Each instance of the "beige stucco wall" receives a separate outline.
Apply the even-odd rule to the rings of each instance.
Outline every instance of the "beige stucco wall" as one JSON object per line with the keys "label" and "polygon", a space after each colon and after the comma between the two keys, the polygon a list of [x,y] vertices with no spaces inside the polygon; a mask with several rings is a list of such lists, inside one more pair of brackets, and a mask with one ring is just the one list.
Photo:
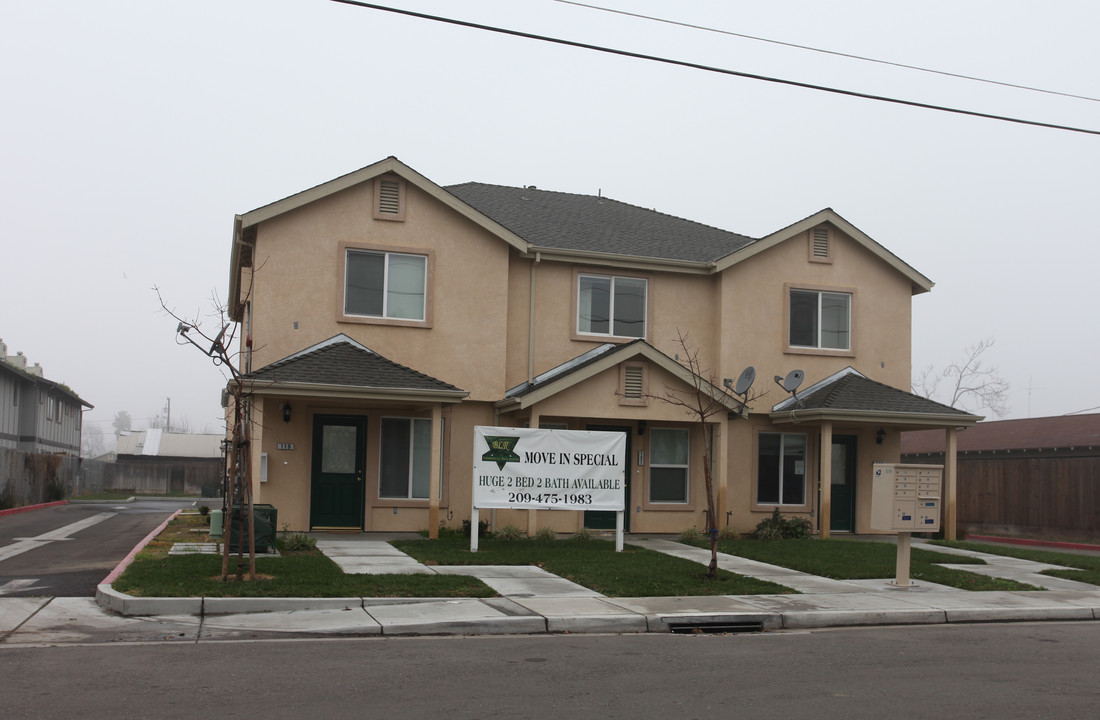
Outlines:
{"label": "beige stucco wall", "polygon": [[[502,385],[508,344],[504,321],[508,305],[508,245],[408,183],[405,222],[372,219],[372,182],[367,182],[260,223],[254,259],[256,268],[253,292],[253,370],[342,332],[385,356],[470,392],[472,400],[498,399]],[[431,328],[340,321],[337,315],[343,288],[341,243],[363,244],[402,251],[432,252]]]}
{"label": "beige stucco wall", "polygon": [[[768,393],[763,402],[772,406],[786,397],[782,390],[772,383],[772,377],[797,369],[805,370],[807,386],[850,365],[872,379],[902,389],[908,389],[911,381],[911,282],[853,240],[833,228],[832,235],[833,263],[820,263],[808,261],[807,234],[802,234],[729,268],[721,277],[721,365],[723,377],[736,377],[745,366],[754,365],[759,375],[755,390]],[[786,298],[791,287],[852,292],[851,352],[814,351],[788,348]]]}

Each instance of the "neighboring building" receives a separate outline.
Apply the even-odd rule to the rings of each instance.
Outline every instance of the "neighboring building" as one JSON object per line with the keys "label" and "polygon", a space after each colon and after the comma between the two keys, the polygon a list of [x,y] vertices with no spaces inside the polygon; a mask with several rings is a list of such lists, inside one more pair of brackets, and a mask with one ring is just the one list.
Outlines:
{"label": "neighboring building", "polygon": [[[1052,540],[1100,541],[1100,413],[1040,418],[982,422],[957,435],[958,493],[958,524],[970,533],[1033,537]],[[943,433],[919,431],[903,433],[901,446],[902,458],[906,462],[942,464],[945,447]]]}
{"label": "neighboring building", "polygon": [[116,452],[101,459],[85,461],[84,471],[86,488],[90,492],[125,489],[139,493],[164,494],[186,494],[214,496],[220,493],[224,470],[222,447],[224,435],[167,432],[159,428],[140,431],[126,431],[119,434]]}
{"label": "neighboring building", "polygon": [[7,355],[7,345],[0,339],[0,447],[32,454],[65,454],[79,459],[81,444],[82,410],[93,407],[65,385],[46,379],[39,363],[29,366],[22,352],[12,356]]}
{"label": "neighboring building", "polygon": [[[869,532],[872,462],[898,462],[900,430],[937,427],[948,438],[981,418],[910,394],[911,296],[929,291],[933,283],[829,208],[762,238],[752,238],[601,197],[471,183],[442,188],[399,161],[390,158],[237,217],[234,230],[229,293],[241,332],[242,369],[255,401],[252,467],[266,468],[255,499],[273,504],[291,529],[419,530],[470,518],[475,425],[615,430],[628,436],[627,529],[638,532],[675,532],[704,525],[703,434],[688,414],[658,397],[693,386],[679,334],[717,382],[703,387],[727,408],[709,420],[720,525],[748,531],[774,510],[810,518],[822,535],[840,531]],[[572,531],[582,526],[607,527],[606,513],[497,510],[494,523]],[[748,407],[718,386],[751,364],[759,375]],[[770,379],[803,369],[806,381],[794,398]]]}

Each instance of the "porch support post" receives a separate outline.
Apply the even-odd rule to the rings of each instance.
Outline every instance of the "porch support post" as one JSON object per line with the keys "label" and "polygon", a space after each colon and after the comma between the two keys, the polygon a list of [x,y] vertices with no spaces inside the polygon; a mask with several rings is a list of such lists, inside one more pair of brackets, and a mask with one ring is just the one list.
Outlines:
{"label": "porch support post", "polygon": [[720,414],[721,420],[713,426],[714,430],[712,437],[712,462],[711,473],[717,484],[716,512],[719,516],[714,519],[717,527],[725,520],[729,511],[728,498],[728,479],[730,431],[730,421],[728,417],[728,413]]}
{"label": "porch support post", "polygon": [[819,455],[820,459],[819,487],[820,493],[819,523],[820,537],[827,540],[830,536],[831,524],[831,496],[832,446],[833,428],[831,422],[824,422],[821,427]]}
{"label": "porch support post", "polygon": [[[428,530],[430,539],[437,539],[439,532],[440,497],[442,469],[442,424],[442,405],[437,403],[432,407],[430,449],[431,447],[429,497],[429,509]],[[473,533],[476,534],[476,525],[472,525]]]}
{"label": "porch support post", "polygon": [[946,441],[943,496],[944,496],[944,514],[943,523],[944,539],[949,540],[955,540],[957,531],[956,527],[957,523],[957,428],[946,428]]}
{"label": "porch support post", "polygon": [[[534,509],[529,509],[527,513],[527,533],[528,537],[534,537],[537,531],[537,517],[538,511]],[[528,427],[536,430],[539,426],[539,416],[537,410],[533,408],[530,417]]]}

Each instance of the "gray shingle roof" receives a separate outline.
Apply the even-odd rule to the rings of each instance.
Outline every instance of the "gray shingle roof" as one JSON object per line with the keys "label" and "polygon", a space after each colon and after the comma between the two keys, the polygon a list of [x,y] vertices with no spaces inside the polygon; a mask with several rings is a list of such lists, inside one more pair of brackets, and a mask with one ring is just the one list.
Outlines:
{"label": "gray shingle roof", "polygon": [[307,353],[293,355],[244,376],[246,380],[292,383],[304,383],[389,390],[416,390],[428,392],[462,392],[460,388],[394,362],[376,353],[355,346],[347,342],[337,342]]}
{"label": "gray shingle roof", "polygon": [[849,373],[816,389],[812,388],[807,394],[797,394],[801,403],[796,406],[798,411],[813,410],[831,410],[877,412],[922,415],[957,415],[961,418],[976,419],[972,414],[869,379],[857,373]]}
{"label": "gray shingle roof", "polygon": [[752,238],[604,197],[469,182],[444,188],[455,196],[538,248],[607,253],[638,257],[705,263],[713,262],[755,242]]}

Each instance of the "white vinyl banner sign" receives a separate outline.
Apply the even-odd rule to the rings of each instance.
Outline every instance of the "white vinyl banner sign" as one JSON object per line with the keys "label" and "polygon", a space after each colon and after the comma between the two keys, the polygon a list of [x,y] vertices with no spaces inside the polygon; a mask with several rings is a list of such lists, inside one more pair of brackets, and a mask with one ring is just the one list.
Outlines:
{"label": "white vinyl banner sign", "polygon": [[474,442],[473,508],[509,508],[625,511],[624,471],[626,458],[626,436],[619,432],[553,430],[476,426]]}

